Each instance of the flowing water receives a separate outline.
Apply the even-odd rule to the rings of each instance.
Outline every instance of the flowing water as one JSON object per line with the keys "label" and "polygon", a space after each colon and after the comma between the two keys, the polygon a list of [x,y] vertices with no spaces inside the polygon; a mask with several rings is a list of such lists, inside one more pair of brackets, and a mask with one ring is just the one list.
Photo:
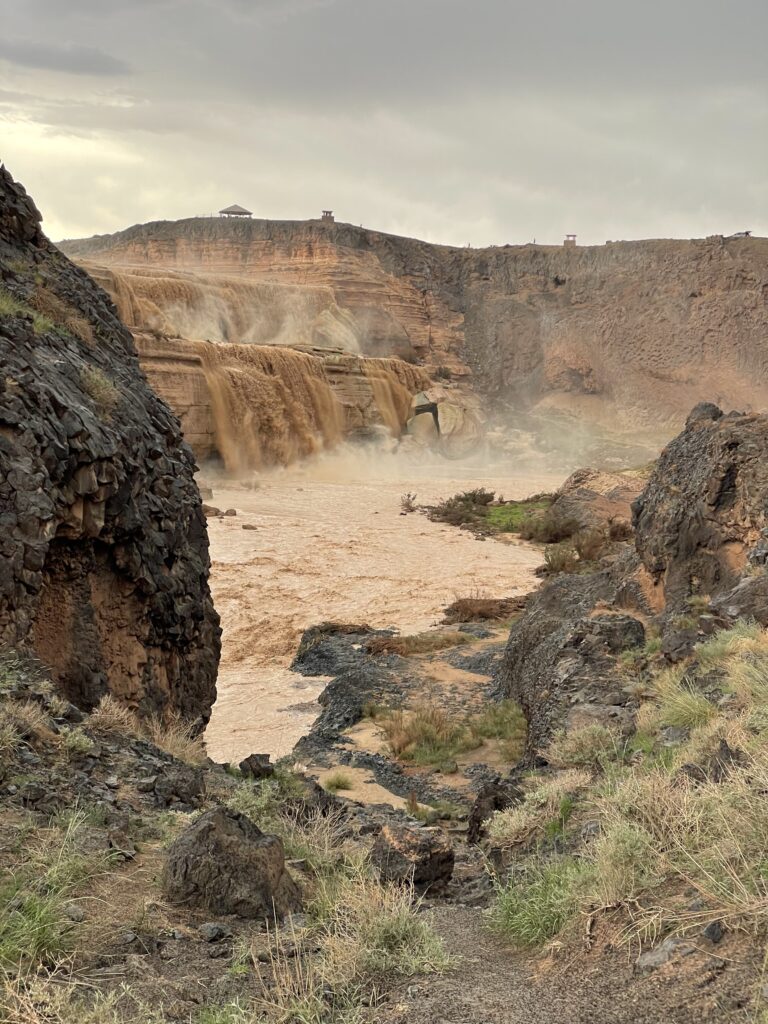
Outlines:
{"label": "flowing water", "polygon": [[216,505],[237,508],[238,516],[209,520],[213,593],[224,631],[217,700],[206,736],[209,753],[218,760],[238,760],[252,752],[287,753],[310,726],[319,710],[316,700],[327,680],[302,678],[288,670],[303,629],[326,620],[367,623],[374,627],[395,627],[406,633],[424,630],[441,619],[441,610],[457,597],[479,592],[495,598],[531,590],[538,582],[532,571],[541,561],[541,553],[523,542],[478,541],[468,532],[431,522],[418,512],[401,516],[400,497],[405,492],[416,493],[418,503],[430,503],[469,487],[486,486],[507,497],[521,497],[556,486],[562,477],[513,473],[509,467],[482,467],[439,461],[406,463],[403,456],[376,454],[367,457],[343,449],[338,453],[261,477],[258,489],[231,483],[213,484]]}

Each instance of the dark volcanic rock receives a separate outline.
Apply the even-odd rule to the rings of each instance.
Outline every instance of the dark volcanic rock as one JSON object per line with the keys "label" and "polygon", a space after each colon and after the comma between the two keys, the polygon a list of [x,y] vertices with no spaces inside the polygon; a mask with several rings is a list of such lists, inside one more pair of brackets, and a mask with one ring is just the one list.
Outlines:
{"label": "dark volcanic rock", "polygon": [[523,792],[517,784],[511,781],[497,778],[482,785],[470,811],[468,821],[467,840],[468,844],[478,844],[484,835],[484,825],[494,813],[507,808],[522,800]]}
{"label": "dark volcanic rock", "polygon": [[287,913],[300,909],[300,896],[296,884],[286,870],[282,843],[277,836],[265,835],[244,815],[218,807],[205,813],[176,839],[169,850],[163,877],[163,887],[171,901],[206,909],[216,914],[233,914],[245,918],[281,918]]}
{"label": "dark volcanic rock", "polygon": [[194,459],[169,408],[151,391],[139,367],[133,341],[106,294],[41,235],[39,211],[3,167],[0,171],[0,286],[10,309],[0,319],[0,645],[34,650],[68,700],[89,710],[109,691],[143,715],[173,711],[204,724],[214,699],[220,631],[208,588],[209,558],[205,522],[194,477]]}
{"label": "dark volcanic rock", "polygon": [[642,622],[627,613],[592,613],[597,604],[609,605],[627,588],[626,579],[635,569],[635,558],[631,554],[610,568],[592,574],[559,576],[545,583],[540,591],[530,600],[525,615],[512,627],[502,665],[495,679],[496,696],[518,700],[528,721],[528,752],[530,756],[543,747],[556,729],[592,721],[605,721],[624,729],[629,726],[630,712],[616,706],[615,699],[623,684],[617,661],[621,651],[643,644],[645,634]]}
{"label": "dark volcanic rock", "polygon": [[633,511],[637,550],[651,576],[662,584],[668,606],[681,607],[691,592],[719,595],[733,588],[745,567],[751,550],[761,543],[768,521],[768,416],[732,413],[725,417],[717,407],[704,403],[692,411],[682,433],[668,444],[661,455],[642,495],[634,502]]}
{"label": "dark volcanic rock", "polygon": [[244,776],[253,778],[258,780],[270,777],[274,774],[274,767],[270,762],[270,754],[264,754],[252,753],[239,763],[239,769]]}
{"label": "dark volcanic rock", "polygon": [[412,882],[416,887],[424,888],[448,881],[453,873],[454,859],[453,848],[443,832],[435,828],[420,828],[403,825],[385,825],[378,834],[371,852],[372,861],[377,868],[382,880],[396,882]]}

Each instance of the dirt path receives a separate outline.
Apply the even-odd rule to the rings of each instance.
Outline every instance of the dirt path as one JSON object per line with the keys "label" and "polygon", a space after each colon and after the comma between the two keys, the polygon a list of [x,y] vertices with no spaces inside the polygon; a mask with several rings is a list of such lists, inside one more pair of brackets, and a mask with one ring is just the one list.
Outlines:
{"label": "dirt path", "polygon": [[599,950],[569,958],[564,955],[534,958],[509,950],[487,929],[481,909],[447,906],[429,912],[430,919],[451,953],[460,958],[455,969],[441,977],[423,976],[397,988],[376,1011],[375,1024],[701,1024],[705,1021],[732,1022],[749,1020],[737,1006],[745,978],[735,972],[729,992],[720,987],[710,1001],[706,993],[719,973],[718,959],[707,954],[693,954],[672,970],[661,969],[648,975],[634,975],[629,950],[614,951],[605,942]]}
{"label": "dirt path", "polygon": [[208,520],[212,559],[212,588],[224,631],[217,701],[206,737],[210,755],[219,760],[239,759],[255,750],[281,755],[289,752],[317,716],[316,698],[327,681],[300,677],[287,670],[304,628],[325,620],[366,622],[375,627],[391,626],[410,633],[426,629],[440,618],[442,608],[457,597],[480,591],[494,598],[527,591],[538,583],[532,571],[541,561],[539,552],[523,543],[478,542],[470,533],[430,522],[418,513],[401,516],[400,496],[410,490],[425,504],[474,486],[486,486],[508,497],[521,497],[556,485],[560,479],[542,476],[494,476],[481,468],[465,468],[446,462],[414,468],[385,457],[370,463],[341,457],[264,477],[257,491],[234,485],[215,486],[213,502],[220,508],[237,508],[237,517]]}

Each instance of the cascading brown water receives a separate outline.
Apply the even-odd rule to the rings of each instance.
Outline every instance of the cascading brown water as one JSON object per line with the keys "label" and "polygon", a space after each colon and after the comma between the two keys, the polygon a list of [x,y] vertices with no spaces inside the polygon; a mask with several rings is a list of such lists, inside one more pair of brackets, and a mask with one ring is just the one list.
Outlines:
{"label": "cascading brown water", "polygon": [[199,355],[203,365],[209,389],[217,448],[229,472],[235,473],[276,464],[286,465],[325,448],[333,447],[343,436],[343,412],[330,387],[321,359],[289,348],[251,345],[217,345],[205,342],[189,342],[190,347]]}
{"label": "cascading brown water", "polygon": [[363,364],[363,370],[372,390],[375,403],[378,408],[382,421],[394,437],[399,437],[409,416],[413,394],[430,386],[430,379],[424,371],[401,360],[390,358],[367,358]]}

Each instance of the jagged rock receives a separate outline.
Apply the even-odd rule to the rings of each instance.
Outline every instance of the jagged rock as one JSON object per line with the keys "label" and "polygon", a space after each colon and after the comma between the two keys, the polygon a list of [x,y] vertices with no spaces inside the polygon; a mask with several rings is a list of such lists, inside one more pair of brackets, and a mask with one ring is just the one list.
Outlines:
{"label": "jagged rock", "polygon": [[631,709],[616,706],[615,701],[624,684],[618,661],[621,652],[641,645],[646,637],[642,621],[622,611],[594,613],[595,605],[611,605],[637,566],[633,555],[626,555],[611,567],[591,574],[560,576],[548,581],[529,601],[525,613],[512,627],[501,666],[495,678],[495,696],[515,699],[521,706],[528,722],[527,750],[529,758],[544,747],[554,732],[567,726],[578,727],[586,721],[606,721],[626,732],[631,726]]}
{"label": "jagged rock", "polygon": [[681,956],[685,956],[695,952],[695,948],[681,938],[672,936],[666,939],[658,946],[639,955],[635,963],[636,969],[639,973],[646,973],[654,970]]}
{"label": "jagged rock", "polygon": [[156,801],[161,806],[166,806],[176,809],[192,809],[199,805],[203,787],[202,772],[193,766],[175,764],[167,767],[154,778],[153,789]]}
{"label": "jagged rock", "polygon": [[274,774],[274,766],[270,764],[270,754],[263,754],[253,753],[239,762],[239,769],[244,776],[259,780],[270,777]]}
{"label": "jagged rock", "polygon": [[169,408],[150,389],[140,369],[133,341],[106,294],[41,234],[36,206],[4,168],[0,168],[0,277],[16,311],[0,316],[0,644],[33,650],[50,670],[61,693],[80,708],[91,709],[108,690],[143,716],[173,711],[204,725],[214,701],[220,630],[208,588],[209,559],[205,523],[194,478],[195,461]]}
{"label": "jagged rock", "polygon": [[281,919],[286,913],[300,909],[301,902],[298,888],[286,869],[282,841],[276,836],[265,834],[245,816],[220,806],[205,813],[179,836],[170,847],[163,875],[163,884],[166,895],[171,901],[206,909],[216,914],[233,914],[245,918]]}
{"label": "jagged rock", "polygon": [[453,873],[454,859],[453,847],[443,832],[435,828],[419,828],[402,825],[384,825],[377,837],[371,851],[372,861],[383,881],[398,882],[412,882],[416,887],[425,888],[448,881]]}
{"label": "jagged rock", "polygon": [[637,550],[650,575],[662,587],[668,607],[682,608],[690,593],[704,593],[717,597],[733,590],[747,564],[749,552],[758,545],[768,524],[768,463],[765,458],[768,441],[768,416],[733,413],[726,416],[715,406],[705,405],[695,408],[682,432],[665,447],[642,495],[634,502],[633,511]]}
{"label": "jagged rock", "polygon": [[711,604],[714,611],[732,621],[740,618],[753,619],[763,626],[768,626],[768,575],[765,571],[757,575],[750,575],[743,578],[730,590],[714,599]]}

